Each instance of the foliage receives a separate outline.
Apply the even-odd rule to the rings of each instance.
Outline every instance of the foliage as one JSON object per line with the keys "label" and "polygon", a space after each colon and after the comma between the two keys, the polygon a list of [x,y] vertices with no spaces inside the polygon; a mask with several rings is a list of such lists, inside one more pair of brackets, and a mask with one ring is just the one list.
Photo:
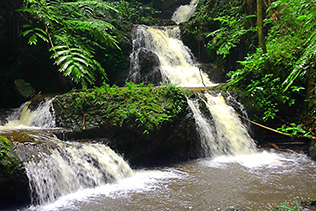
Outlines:
{"label": "foliage", "polygon": [[[95,47],[104,48],[103,45],[118,48],[116,40],[110,33],[115,28],[105,19],[109,14],[109,10],[117,12],[117,10],[109,5],[99,0],[78,0],[69,2],[62,0],[25,0],[23,9],[18,10],[24,14],[29,24],[24,25],[25,30],[21,35],[29,37],[29,44],[37,44],[39,38],[45,41],[50,41],[52,56],[56,63],[59,67],[59,71],[64,73],[65,76],[70,76],[72,80],[86,87],[87,83],[92,84],[95,82],[97,73],[105,78],[105,71],[101,66],[99,62],[95,60],[93,56]],[[29,15],[36,20],[33,22]]]}
{"label": "foliage", "polygon": [[159,128],[165,122],[171,121],[187,107],[185,93],[185,91],[170,85],[164,87],[154,88],[153,85],[135,84],[131,82],[127,82],[125,88],[120,88],[116,86],[111,87],[105,83],[102,87],[97,88],[92,91],[86,90],[83,92],[76,93],[75,104],[75,108],[81,112],[79,113],[85,113],[89,107],[93,105],[99,107],[102,114],[107,116],[107,120],[111,125],[118,126],[128,125],[131,127],[143,127],[145,132]]}
{"label": "foliage", "polygon": [[137,24],[142,24],[147,22],[151,19],[153,15],[157,13],[157,11],[148,5],[146,5],[146,6],[139,2],[135,0],[128,1],[121,0],[117,1],[111,1],[108,3],[119,11],[117,14],[116,18],[120,20],[130,21],[131,22]]}
{"label": "foliage", "polygon": [[[316,13],[315,0],[305,0],[301,1],[297,0],[291,0],[287,1],[283,0],[278,1],[274,2],[269,10],[271,14],[271,12],[277,11],[281,14],[280,19],[274,28],[273,32],[283,33],[290,37],[295,39],[297,37],[301,39],[297,50],[301,50],[299,57],[294,63],[290,73],[284,81],[282,85],[283,87],[283,91],[286,91],[292,84],[295,80],[304,75],[308,72],[308,70],[315,67],[316,40]],[[287,27],[292,27],[287,32]],[[293,42],[297,41],[292,39],[291,41]]]}
{"label": "foliage", "polygon": [[0,175],[12,175],[15,171],[16,170],[21,167],[19,163],[19,159],[17,157],[12,151],[13,146],[12,142],[8,140],[8,139],[2,136],[0,136]]}
{"label": "foliage", "polygon": [[[316,40],[310,40],[314,35],[314,31],[307,30],[315,27],[316,22],[308,17],[314,17],[315,11],[313,0],[300,1],[296,0],[281,0],[273,3],[268,10],[271,18],[266,20],[266,24],[272,25],[267,36],[267,53],[263,54],[260,48],[253,54],[246,57],[244,61],[240,62],[244,68],[229,73],[230,80],[229,84],[231,88],[237,89],[245,91],[246,97],[252,98],[258,108],[264,112],[258,118],[264,121],[275,118],[279,114],[286,113],[291,111],[290,106],[294,110],[303,109],[296,102],[303,102],[305,96],[303,90],[306,89],[308,71],[311,72],[315,65],[312,55],[310,51]],[[303,132],[298,127],[287,130]],[[298,67],[304,59],[304,66]],[[308,20],[307,24],[304,23]]]}
{"label": "foliage", "polygon": [[[270,71],[271,65],[271,58],[274,58],[268,53],[262,54],[260,48],[256,53],[252,55],[248,55],[245,61],[240,62],[244,67],[243,69],[239,69],[235,71],[231,71],[229,74],[230,79],[229,84],[230,88],[234,87],[244,92],[246,96],[254,100],[255,104],[258,109],[262,111],[262,115],[257,118],[266,121],[270,119],[274,119],[280,110],[284,110],[284,106],[292,106],[295,104],[295,100],[302,93],[301,90],[304,89],[302,86],[292,86],[291,89],[284,92],[282,90],[282,82],[277,72]],[[276,64],[275,64],[274,68],[278,68]]]}
{"label": "foliage", "polygon": [[294,207],[290,207],[288,201],[285,201],[283,204],[278,206],[274,208],[270,208],[274,211],[302,211],[301,205],[299,201],[296,201]]}
{"label": "foliage", "polygon": [[292,122],[290,127],[285,125],[281,125],[283,126],[277,130],[279,130],[283,132],[289,133],[290,131],[291,137],[295,137],[300,136],[308,138],[314,138],[314,136],[310,134],[312,133],[309,131],[307,131],[301,127],[303,127],[303,124],[300,124],[298,125],[294,123],[293,124]]}
{"label": "foliage", "polygon": [[[241,59],[245,55],[246,51],[252,51],[254,48],[252,42],[255,32],[255,19],[252,11],[247,11],[247,3],[244,1],[231,1],[227,0],[219,1],[211,1],[201,0],[193,16],[189,21],[185,23],[184,33],[193,34],[198,42],[201,44],[199,51],[205,50],[214,62],[219,55],[218,61],[225,62],[227,68],[231,69],[227,61],[238,58]],[[239,53],[234,55],[233,51],[240,48],[245,49],[241,52],[237,52]]]}
{"label": "foliage", "polygon": [[251,18],[256,17],[252,15],[246,16],[242,13],[242,6],[237,6],[231,8],[230,14],[219,17],[214,18],[214,21],[220,21],[220,28],[208,34],[206,37],[212,37],[213,39],[207,43],[207,48],[212,49],[217,49],[217,55],[221,55],[225,58],[229,54],[231,49],[237,46],[245,35],[249,32],[255,32],[257,27],[251,27],[247,28],[246,22],[247,22],[246,18]]}

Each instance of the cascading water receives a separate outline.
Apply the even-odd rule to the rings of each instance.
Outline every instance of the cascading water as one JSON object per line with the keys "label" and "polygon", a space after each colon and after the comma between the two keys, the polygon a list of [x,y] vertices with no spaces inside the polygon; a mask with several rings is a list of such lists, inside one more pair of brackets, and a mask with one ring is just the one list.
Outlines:
{"label": "cascading water", "polygon": [[174,13],[171,19],[178,24],[186,21],[192,16],[199,1],[197,0],[191,0],[190,4],[188,5],[181,5]]}
{"label": "cascading water", "polygon": [[0,126],[0,129],[18,129],[30,127],[51,128],[55,127],[55,118],[53,114],[52,104],[53,98],[50,98],[40,102],[36,109],[33,111],[28,107],[31,103],[30,101],[23,104],[10,115],[7,119],[8,122],[3,126]]}
{"label": "cascading water", "polygon": [[[134,64],[131,73],[137,73],[138,51],[134,50],[145,49],[148,51],[153,52],[158,56],[160,64],[159,68],[163,77],[163,83],[171,83],[177,86],[186,87],[195,87],[214,86],[207,74],[199,69],[189,48],[184,45],[180,38],[180,31],[179,27],[152,27],[140,25],[134,29],[133,44],[134,51],[131,57]],[[202,147],[206,156],[232,155],[247,154],[257,151],[254,142],[249,135],[246,128],[242,124],[232,107],[228,106],[221,96],[213,96],[206,92],[203,97],[204,101],[212,116],[212,121],[205,118],[199,108],[198,103],[188,99],[188,103],[194,114],[201,140]],[[192,1],[191,4],[194,5],[196,1]]]}
{"label": "cascading water", "polygon": [[26,170],[30,183],[30,188],[32,192],[33,200],[33,204],[42,204],[56,200],[59,197],[82,189],[95,187],[109,183],[118,182],[122,179],[133,174],[132,170],[129,166],[123,159],[107,146],[100,144],[93,144],[70,142],[65,143],[55,138],[51,138],[45,141],[54,141],[54,148],[49,149],[44,152],[39,152],[39,154],[31,160],[25,163]]}
{"label": "cascading water", "polygon": [[52,99],[48,99],[38,104],[35,109],[30,109],[30,102],[25,103],[10,116],[8,118],[8,122],[5,126],[0,126],[0,134],[8,133],[12,136],[22,137],[23,144],[17,143],[16,153],[24,164],[30,187],[32,204],[43,204],[52,202],[61,196],[87,188],[91,188],[109,183],[115,183],[126,177],[133,175],[133,171],[123,158],[117,154],[107,146],[103,144],[98,144],[71,142],[65,142],[60,140],[53,134],[48,131],[54,130],[55,124],[54,113],[52,105]]}
{"label": "cascading water", "polygon": [[215,84],[210,81],[207,75],[199,69],[189,48],[183,44],[183,43],[180,39],[180,29],[178,26],[162,27],[151,27],[143,25],[139,25],[134,28],[133,37],[133,51],[131,55],[131,63],[130,78],[134,78],[138,71],[139,54],[140,50],[144,49],[157,55],[160,63],[159,66],[163,79],[162,83],[171,83],[178,86],[187,87],[215,86]]}

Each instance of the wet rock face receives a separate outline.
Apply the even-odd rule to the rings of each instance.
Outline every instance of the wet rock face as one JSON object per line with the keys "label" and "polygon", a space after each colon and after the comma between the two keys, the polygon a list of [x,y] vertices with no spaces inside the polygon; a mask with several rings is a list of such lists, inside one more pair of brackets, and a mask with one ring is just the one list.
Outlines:
{"label": "wet rock face", "polygon": [[155,86],[159,85],[162,80],[162,76],[159,68],[159,64],[160,64],[158,56],[153,52],[144,48],[140,48],[138,52],[137,58],[138,58],[137,70],[130,76],[129,80],[137,84],[142,82],[146,84],[154,84]]}
{"label": "wet rock face", "polygon": [[14,146],[12,142],[6,138],[0,135],[0,146],[1,150],[0,157],[0,208],[12,205],[16,205],[20,204],[23,205],[29,202],[30,200],[29,196],[29,192],[28,179],[25,173],[24,167],[21,162],[17,156],[14,152]]}
{"label": "wet rock face", "polygon": [[191,0],[176,0],[172,1],[162,0],[154,0],[153,3],[154,8],[162,12],[159,14],[157,14],[157,17],[161,18],[170,19],[172,19],[171,18],[173,14],[179,6],[183,5],[190,4]]}

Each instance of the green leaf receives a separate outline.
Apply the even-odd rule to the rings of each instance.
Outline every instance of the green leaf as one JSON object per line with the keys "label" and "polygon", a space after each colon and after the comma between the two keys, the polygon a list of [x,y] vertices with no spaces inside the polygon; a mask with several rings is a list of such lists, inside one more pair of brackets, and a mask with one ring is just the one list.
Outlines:
{"label": "green leaf", "polygon": [[28,43],[28,44],[32,45],[32,44],[36,45],[37,43],[37,38],[35,34],[34,34],[29,38]]}

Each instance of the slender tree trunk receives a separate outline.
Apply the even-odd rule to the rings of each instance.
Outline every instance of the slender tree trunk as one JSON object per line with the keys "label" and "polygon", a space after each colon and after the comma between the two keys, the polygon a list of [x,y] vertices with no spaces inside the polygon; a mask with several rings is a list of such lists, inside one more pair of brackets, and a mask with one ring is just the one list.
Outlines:
{"label": "slender tree trunk", "polygon": [[263,0],[257,0],[257,17],[258,33],[258,37],[259,45],[263,52],[264,53],[266,53],[266,45],[264,36],[263,27]]}

